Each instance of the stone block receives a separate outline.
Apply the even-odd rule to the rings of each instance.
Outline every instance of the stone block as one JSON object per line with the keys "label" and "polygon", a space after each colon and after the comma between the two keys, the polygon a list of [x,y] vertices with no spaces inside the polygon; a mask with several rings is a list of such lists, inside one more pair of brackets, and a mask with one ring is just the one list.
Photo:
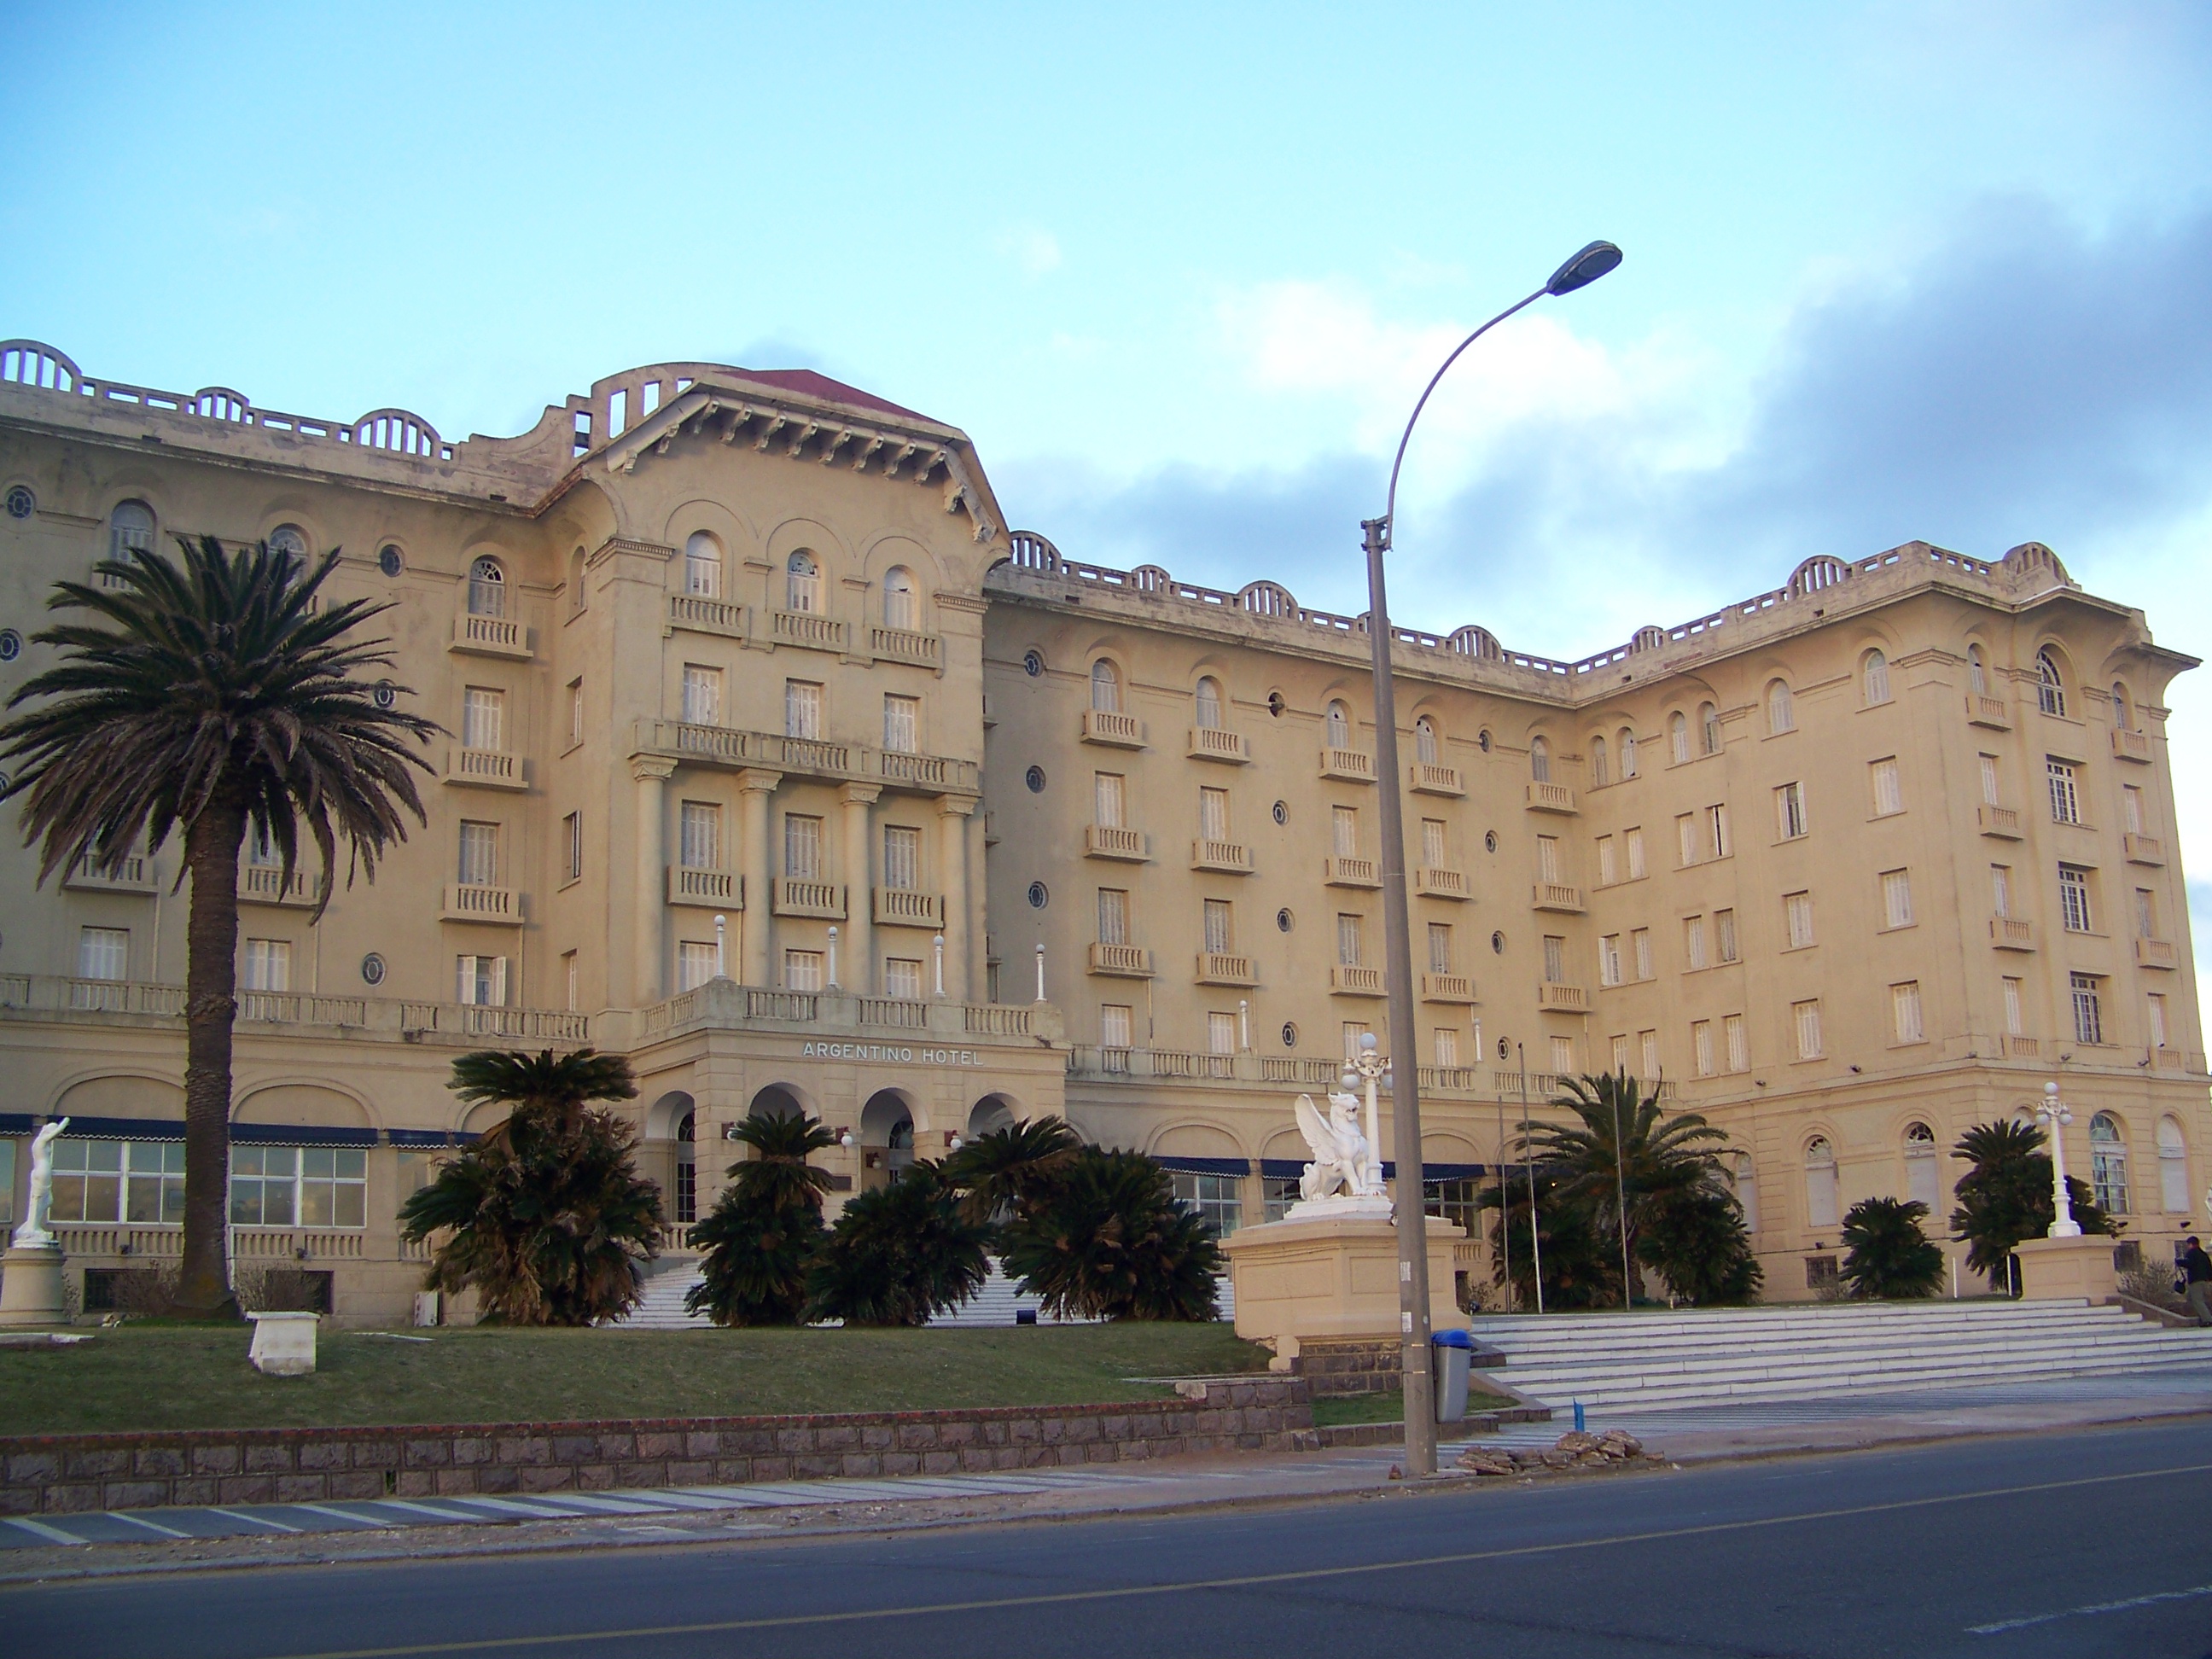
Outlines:
{"label": "stone block", "polygon": [[506,1494],[516,1492],[520,1486],[520,1466],[495,1463],[479,1466],[474,1471],[477,1492],[490,1494]]}
{"label": "stone block", "polygon": [[1041,1443],[1043,1438],[1042,1425],[1038,1419],[1032,1418],[1017,1418],[1007,1421],[1005,1425],[1008,1443],[1017,1445],[1036,1445]]}
{"label": "stone block", "polygon": [[931,1474],[956,1473],[959,1468],[959,1456],[957,1452],[939,1449],[928,1451],[922,1455],[923,1473]]}
{"label": "stone block", "polygon": [[198,1474],[220,1477],[237,1474],[243,1466],[242,1449],[235,1444],[196,1445],[191,1449],[191,1462],[193,1472]]}
{"label": "stone block", "polygon": [[142,1478],[173,1478],[188,1474],[188,1461],[184,1449],[177,1447],[150,1447],[139,1449],[133,1453],[132,1473]]}
{"label": "stone block", "polygon": [[1056,1446],[1066,1442],[1067,1420],[1059,1417],[1044,1417],[1035,1421],[1041,1443]]}
{"label": "stone block", "polygon": [[921,1454],[917,1452],[886,1451],[880,1455],[881,1473],[885,1476],[916,1474],[921,1471]]}
{"label": "stone block", "polygon": [[766,1455],[750,1459],[751,1480],[762,1482],[781,1481],[791,1479],[793,1473],[793,1458],[782,1455]]}
{"label": "stone block", "polygon": [[487,1464],[493,1461],[494,1450],[493,1442],[487,1437],[457,1437],[452,1443],[453,1461],[456,1466],[473,1466]]}
{"label": "stone block", "polygon": [[939,1426],[931,1423],[902,1423],[897,1425],[897,1445],[902,1450],[933,1450],[939,1444]]}
{"label": "stone block", "polygon": [[394,1438],[349,1442],[349,1466],[356,1468],[397,1468],[401,1462],[401,1442]]}
{"label": "stone block", "polygon": [[574,1468],[578,1490],[598,1492],[612,1490],[618,1483],[615,1466],[600,1463],[580,1463]]}
{"label": "stone block", "polygon": [[825,1453],[840,1453],[858,1449],[860,1443],[860,1430],[855,1426],[848,1425],[827,1425],[815,1431],[815,1449]]}
{"label": "stone block", "polygon": [[617,1486],[637,1488],[658,1487],[668,1485],[666,1462],[659,1460],[634,1460],[615,1465]]}
{"label": "stone block", "polygon": [[40,1510],[42,1495],[41,1489],[27,1486],[0,1487],[0,1515],[15,1515],[35,1514]]}
{"label": "stone block", "polygon": [[989,1449],[990,1467],[995,1470],[1018,1469],[1022,1466],[1027,1449],[1009,1445],[1001,1445]]}
{"label": "stone block", "polygon": [[555,1462],[578,1466],[595,1460],[598,1443],[593,1437],[567,1435],[552,1437],[550,1455]]}
{"label": "stone block", "polygon": [[295,1467],[293,1447],[284,1443],[249,1443],[243,1448],[243,1471],[249,1474],[289,1474]]}
{"label": "stone block", "polygon": [[815,1448],[814,1431],[810,1428],[787,1428],[775,1431],[774,1450],[793,1455],[812,1452]]}
{"label": "stone block", "polygon": [[518,1489],[524,1493],[548,1492],[569,1489],[576,1485],[576,1469],[571,1466],[547,1464],[543,1465],[526,1464],[517,1466]]}
{"label": "stone block", "polygon": [[835,1477],[840,1473],[841,1455],[835,1454],[807,1453],[794,1456],[792,1460],[793,1478],[805,1479],[823,1479]]}
{"label": "stone block", "polygon": [[635,1458],[664,1460],[686,1455],[686,1437],[680,1431],[639,1431],[635,1437]]}
{"label": "stone block", "polygon": [[103,1490],[103,1507],[109,1510],[125,1510],[161,1507],[169,1501],[169,1483],[165,1480],[133,1480],[107,1482]]}
{"label": "stone block", "polygon": [[58,1479],[60,1474],[60,1459],[57,1453],[50,1451],[11,1454],[6,1460],[6,1480],[9,1485],[46,1485]]}
{"label": "stone block", "polygon": [[709,1460],[675,1459],[666,1465],[666,1483],[672,1486],[700,1486],[716,1483],[714,1465]]}
{"label": "stone block", "polygon": [[1132,1434],[1139,1439],[1158,1439],[1168,1432],[1165,1414],[1143,1414],[1132,1419]]}
{"label": "stone block", "polygon": [[479,1490],[477,1468],[472,1467],[434,1470],[437,1493],[442,1496],[473,1494]]}
{"label": "stone block", "polygon": [[992,1449],[980,1445],[962,1447],[957,1454],[961,1469],[966,1472],[983,1472],[993,1468]]}
{"label": "stone block", "polygon": [[690,1431],[683,1436],[682,1456],[690,1459],[712,1459],[721,1451],[722,1436],[714,1431]]}
{"label": "stone block", "polygon": [[343,1442],[310,1440],[299,1443],[295,1449],[295,1465],[301,1471],[325,1472],[344,1468],[348,1462],[348,1448]]}
{"label": "stone block", "polygon": [[870,1478],[881,1474],[884,1454],[860,1450],[851,1450],[840,1454],[840,1474],[851,1478]]}
{"label": "stone block", "polygon": [[367,1500],[380,1498],[384,1494],[382,1473],[372,1470],[354,1470],[331,1473],[325,1478],[329,1498],[335,1500]]}
{"label": "stone block", "polygon": [[892,1425],[882,1423],[872,1423],[862,1425],[860,1434],[860,1444],[863,1449],[878,1452],[890,1450],[897,1445],[897,1437]]}
{"label": "stone block", "polygon": [[596,1461],[616,1463],[635,1461],[641,1456],[635,1435],[629,1433],[609,1433],[596,1437]]}
{"label": "stone block", "polygon": [[980,1438],[978,1425],[974,1421],[956,1421],[939,1425],[937,1443],[939,1447],[956,1449],[977,1443]]}
{"label": "stone block", "polygon": [[723,1431],[719,1436],[719,1449],[723,1455],[755,1456],[779,1453],[776,1434],[771,1430],[762,1428],[735,1431]]}
{"label": "stone block", "polygon": [[428,1469],[450,1466],[453,1461],[453,1443],[443,1438],[410,1438],[404,1443],[402,1467],[416,1469]]}
{"label": "stone block", "polygon": [[169,1503],[176,1505],[203,1506],[218,1502],[218,1481],[210,1477],[184,1477],[167,1482],[170,1492]]}
{"label": "stone block", "polygon": [[1095,1443],[1102,1437],[1101,1419],[1086,1416],[1062,1419],[1062,1437],[1067,1442],[1083,1443]]}
{"label": "stone block", "polygon": [[1052,1467],[1059,1462],[1058,1449],[1040,1444],[1035,1444],[1017,1448],[1021,1460],[1019,1468]]}
{"label": "stone block", "polygon": [[1101,1436],[1105,1439],[1121,1441],[1128,1439],[1132,1434],[1132,1419],[1126,1415],[1114,1415],[1095,1419],[1099,1425]]}
{"label": "stone block", "polygon": [[275,1501],[276,1476],[271,1475],[231,1475],[218,1480],[218,1496],[223,1504],[263,1504]]}
{"label": "stone block", "polygon": [[418,1498],[435,1495],[435,1472],[430,1469],[402,1469],[397,1473],[392,1495],[408,1498]]}
{"label": "stone block", "polygon": [[544,1464],[552,1462],[552,1440],[547,1437],[500,1437],[494,1441],[495,1456],[499,1462],[511,1464]]}
{"label": "stone block", "polygon": [[276,1501],[285,1503],[317,1502],[327,1497],[327,1476],[322,1473],[303,1474],[281,1474],[276,1477]]}
{"label": "stone block", "polygon": [[1062,1466],[1074,1466],[1082,1464],[1085,1461],[1085,1448],[1078,1443],[1063,1443],[1053,1449],[1054,1455],[1054,1461]]}
{"label": "stone block", "polygon": [[125,1477],[131,1474],[131,1454],[125,1450],[65,1450],[62,1457],[61,1477],[68,1480],[104,1480]]}

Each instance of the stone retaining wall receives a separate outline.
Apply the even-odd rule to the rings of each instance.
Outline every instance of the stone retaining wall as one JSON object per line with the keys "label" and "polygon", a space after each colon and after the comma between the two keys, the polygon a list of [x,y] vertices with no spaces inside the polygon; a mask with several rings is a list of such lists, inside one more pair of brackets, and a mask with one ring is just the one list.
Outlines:
{"label": "stone retaining wall", "polygon": [[864,1477],[997,1470],[1139,1460],[1214,1451],[1317,1449],[1305,1384],[1297,1378],[1265,1376],[1183,1382],[1176,1401],[898,1413],[392,1427],[205,1431],[0,1437],[0,1513],[33,1515],[183,1504],[246,1504],[713,1485],[836,1476]]}

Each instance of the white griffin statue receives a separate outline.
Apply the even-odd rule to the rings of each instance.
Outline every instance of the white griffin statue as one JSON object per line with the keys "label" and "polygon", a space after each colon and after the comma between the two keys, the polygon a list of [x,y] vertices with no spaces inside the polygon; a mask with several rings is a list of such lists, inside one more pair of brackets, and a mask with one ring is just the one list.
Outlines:
{"label": "white griffin statue", "polygon": [[1348,1200],[1375,1200],[1383,1197],[1381,1174],[1370,1142],[1361,1127],[1358,1097],[1352,1094],[1330,1092],[1326,1115],[1316,1108],[1310,1096],[1300,1095],[1296,1104],[1297,1122],[1314,1156],[1304,1170],[1300,1184],[1301,1208],[1333,1200],[1341,1207]]}

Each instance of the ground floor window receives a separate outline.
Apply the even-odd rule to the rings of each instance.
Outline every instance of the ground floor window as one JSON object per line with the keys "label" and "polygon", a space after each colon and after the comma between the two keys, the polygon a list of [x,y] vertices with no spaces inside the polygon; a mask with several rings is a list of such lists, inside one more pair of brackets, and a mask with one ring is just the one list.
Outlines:
{"label": "ground floor window", "polygon": [[361,1148],[233,1146],[230,1219],[234,1225],[361,1227],[366,1224],[366,1150]]}
{"label": "ground floor window", "polygon": [[1269,1222],[1283,1219],[1291,1206],[1301,1199],[1299,1177],[1269,1177],[1262,1178],[1264,1218]]}
{"label": "ground floor window", "polygon": [[1232,1232],[1241,1224],[1242,1204],[1239,1177],[1172,1170],[1171,1176],[1178,1202],[1212,1224],[1223,1237]]}
{"label": "ground floor window", "polygon": [[181,1143],[82,1139],[64,1136],[54,1146],[52,1218],[55,1222],[161,1224],[182,1222],[184,1213],[184,1148]]}
{"label": "ground floor window", "polygon": [[1424,1203],[1425,1214],[1450,1221],[1469,1237],[1476,1235],[1478,1182],[1462,1177],[1424,1181]]}

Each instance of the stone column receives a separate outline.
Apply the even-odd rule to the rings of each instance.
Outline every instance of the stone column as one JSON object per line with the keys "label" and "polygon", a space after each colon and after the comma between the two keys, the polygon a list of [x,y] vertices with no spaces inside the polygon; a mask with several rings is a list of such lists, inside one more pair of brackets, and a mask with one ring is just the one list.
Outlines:
{"label": "stone column", "polygon": [[778,773],[749,769],[739,774],[738,781],[741,797],[739,866],[744,884],[744,908],[742,917],[738,981],[749,986],[763,987],[775,983],[769,969],[772,939],[773,896],[769,800],[781,780]]}
{"label": "stone column", "polygon": [[878,786],[848,782],[841,788],[844,847],[842,875],[848,889],[847,923],[844,935],[845,954],[841,968],[845,988],[858,995],[873,995],[878,985],[872,934],[872,806],[882,793]]}
{"label": "stone column", "polygon": [[635,906],[633,1006],[641,1007],[660,1000],[664,994],[665,893],[665,784],[676,770],[677,762],[661,756],[633,756],[630,765],[635,786],[635,854],[633,902]]}
{"label": "stone column", "polygon": [[947,964],[945,989],[948,997],[960,1001],[974,1001],[974,940],[971,936],[969,889],[969,832],[977,800],[973,797],[948,795],[939,797],[940,877],[945,902]]}

